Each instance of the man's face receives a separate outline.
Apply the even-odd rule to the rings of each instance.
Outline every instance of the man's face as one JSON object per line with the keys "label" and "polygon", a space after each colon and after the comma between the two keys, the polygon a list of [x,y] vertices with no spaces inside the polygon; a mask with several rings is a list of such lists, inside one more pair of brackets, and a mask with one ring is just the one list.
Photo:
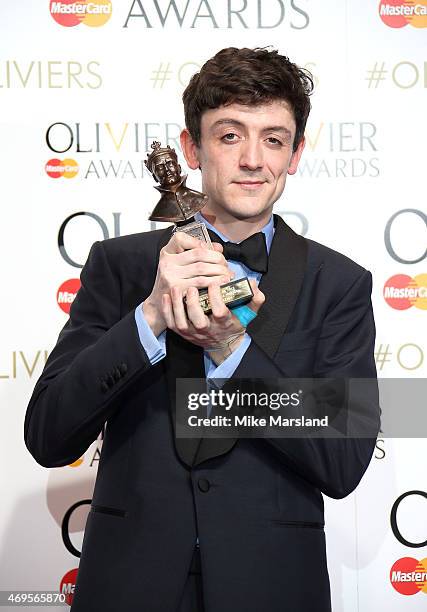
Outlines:
{"label": "man's face", "polygon": [[[211,213],[226,221],[231,218],[238,219],[268,220],[274,203],[284,190],[287,174],[295,174],[304,145],[304,140],[294,154],[292,149],[295,133],[295,120],[285,101],[275,101],[257,106],[248,106],[234,104],[204,111],[201,120],[201,142],[199,147],[193,144],[193,150],[202,171],[203,192],[209,196],[209,200],[202,213]],[[187,162],[191,161],[187,154]]]}
{"label": "man's face", "polygon": [[181,169],[173,157],[169,156],[164,156],[157,159],[154,165],[153,174],[159,183],[165,185],[170,185],[175,183],[179,181],[180,175],[180,171]]}

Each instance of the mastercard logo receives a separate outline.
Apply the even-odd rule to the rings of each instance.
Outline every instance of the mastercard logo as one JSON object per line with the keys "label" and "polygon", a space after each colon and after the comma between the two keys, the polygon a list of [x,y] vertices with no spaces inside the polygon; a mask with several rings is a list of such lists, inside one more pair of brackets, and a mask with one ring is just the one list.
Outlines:
{"label": "mastercard logo", "polygon": [[407,275],[401,274],[393,276],[385,282],[383,292],[383,296],[388,305],[397,310],[406,310],[413,306],[423,310],[427,310],[427,274],[422,274],[418,275],[413,278]]}
{"label": "mastercard logo", "polygon": [[64,282],[60,286],[57,291],[57,302],[62,311],[69,315],[71,306],[81,285],[80,279],[69,279]]}
{"label": "mastercard logo", "polygon": [[45,170],[48,176],[52,178],[73,178],[77,175],[79,171],[79,167],[76,161],[70,158],[60,161],[62,160],[57,159],[52,159],[47,162],[45,166]]}
{"label": "mastercard logo", "polygon": [[402,595],[413,595],[419,592],[427,593],[427,557],[419,561],[416,558],[406,557],[398,560],[394,563],[390,571],[390,581],[394,589]]}
{"label": "mastercard logo", "polygon": [[83,454],[80,458],[73,462],[74,463],[69,464],[69,467],[76,468],[74,467],[78,467],[83,463],[84,459],[84,455]]}
{"label": "mastercard logo", "polygon": [[409,24],[410,25],[417,28],[423,28],[427,27],[427,0],[381,0],[379,6],[379,15],[385,25],[394,28],[401,28]]}
{"label": "mastercard logo", "polygon": [[76,579],[77,581],[78,567],[67,572],[63,577],[60,582],[60,593],[65,595],[65,601],[68,605],[72,606],[75,591]]}
{"label": "mastercard logo", "polygon": [[112,13],[112,5],[110,0],[97,0],[93,1],[85,0],[63,0],[59,2],[52,0],[50,2],[50,14],[55,21],[62,26],[67,27],[73,27],[82,23],[88,26],[93,27],[103,26],[110,18]]}

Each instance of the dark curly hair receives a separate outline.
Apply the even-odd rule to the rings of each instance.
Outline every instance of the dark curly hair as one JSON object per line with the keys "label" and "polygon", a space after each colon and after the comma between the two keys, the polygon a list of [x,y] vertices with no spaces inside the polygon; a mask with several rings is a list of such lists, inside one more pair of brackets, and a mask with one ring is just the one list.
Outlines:
{"label": "dark curly hair", "polygon": [[313,90],[313,78],[309,71],[300,68],[276,50],[269,51],[267,47],[254,49],[229,47],[221,50],[204,64],[199,72],[193,75],[182,96],[186,125],[194,142],[200,147],[201,131],[201,117],[204,111],[235,103],[246,105],[257,105],[279,100],[285,100],[292,110],[296,124],[296,131],[293,147],[294,152],[303,137],[311,105],[309,97]]}

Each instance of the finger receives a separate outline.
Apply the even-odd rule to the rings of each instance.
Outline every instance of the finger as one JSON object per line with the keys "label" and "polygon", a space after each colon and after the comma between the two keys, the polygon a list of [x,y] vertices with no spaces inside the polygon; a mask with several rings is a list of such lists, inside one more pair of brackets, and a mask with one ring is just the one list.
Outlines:
{"label": "finger", "polygon": [[221,244],[216,242],[212,242],[213,249],[218,252],[221,253],[223,253],[223,245]]}
{"label": "finger", "polygon": [[230,279],[228,275],[226,276],[199,276],[181,279],[176,276],[171,286],[175,286],[180,288],[184,296],[189,287],[206,288],[213,284],[217,284],[222,285],[228,283]]}
{"label": "finger", "polygon": [[172,287],[170,295],[172,304],[173,314],[175,322],[176,329],[180,332],[187,332],[189,328],[188,323],[187,317],[185,312],[183,300],[183,295],[181,287],[175,286]]}
{"label": "finger", "polygon": [[199,300],[199,294],[198,290],[194,287],[190,287],[187,291],[186,295],[187,309],[187,315],[188,319],[192,324],[197,331],[200,332],[206,331],[210,327],[210,322],[208,318],[204,313]]}
{"label": "finger", "polygon": [[207,244],[182,231],[178,231],[173,233],[171,238],[162,250],[166,253],[172,254],[176,254],[181,253],[188,249],[200,248],[203,244]]}
{"label": "finger", "polygon": [[166,323],[167,328],[172,329],[176,329],[175,321],[172,307],[171,298],[169,294],[162,294],[161,307],[162,314]]}
{"label": "finger", "polygon": [[212,276],[217,277],[226,277],[230,275],[230,271],[229,271],[227,266],[216,264],[207,263],[201,262],[195,262],[197,263],[189,264],[178,271],[181,278],[192,278],[198,276],[203,276],[208,277]]}
{"label": "finger", "polygon": [[188,250],[178,254],[173,258],[177,265],[186,265],[197,262],[215,263],[227,266],[227,262],[221,253],[199,246],[199,247]]}
{"label": "finger", "polygon": [[230,311],[225,304],[222,295],[220,287],[218,284],[212,284],[208,289],[209,300],[211,305],[212,312],[211,316],[217,323],[222,325],[225,327],[229,327],[232,323],[232,315]]}
{"label": "finger", "polygon": [[195,286],[207,288],[208,288],[212,285],[223,285],[229,282],[230,282],[230,274],[229,274],[219,277],[196,277],[199,278],[204,279],[205,284],[203,285],[199,285],[195,283]]}

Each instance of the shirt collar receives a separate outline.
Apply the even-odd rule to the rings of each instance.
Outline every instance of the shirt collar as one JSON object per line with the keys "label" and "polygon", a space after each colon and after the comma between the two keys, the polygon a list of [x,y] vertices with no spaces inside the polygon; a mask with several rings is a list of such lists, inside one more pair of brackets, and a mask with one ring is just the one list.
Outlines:
{"label": "shirt collar", "polygon": [[[273,216],[272,214],[267,224],[260,230],[265,236],[266,241],[267,253],[271,252],[270,251],[271,245],[273,239],[274,231],[274,225]],[[207,227],[209,229],[216,233],[225,243],[231,240],[223,234],[216,228],[206,220],[200,212],[197,212],[194,216],[195,220],[199,222],[203,222]]]}

